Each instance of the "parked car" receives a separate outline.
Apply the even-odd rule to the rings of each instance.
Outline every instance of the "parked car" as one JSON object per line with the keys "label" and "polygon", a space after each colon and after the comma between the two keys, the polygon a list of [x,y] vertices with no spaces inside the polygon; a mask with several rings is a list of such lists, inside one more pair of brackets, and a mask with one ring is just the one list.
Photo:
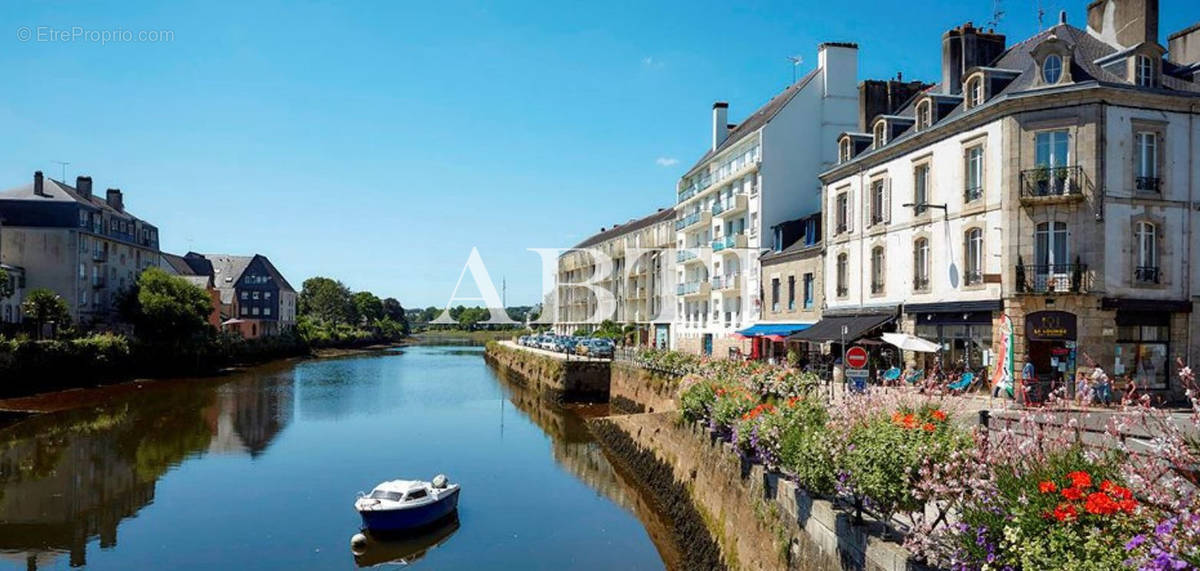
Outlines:
{"label": "parked car", "polygon": [[612,358],[615,350],[615,345],[610,339],[593,339],[589,351],[589,356],[600,358]]}
{"label": "parked car", "polygon": [[527,335],[523,335],[519,337],[517,341],[519,346],[527,346],[529,336]]}

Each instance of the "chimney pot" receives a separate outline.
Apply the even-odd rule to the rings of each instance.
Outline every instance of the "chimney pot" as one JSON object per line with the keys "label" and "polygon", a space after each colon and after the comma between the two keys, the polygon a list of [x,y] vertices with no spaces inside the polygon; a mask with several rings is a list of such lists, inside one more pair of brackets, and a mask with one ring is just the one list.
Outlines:
{"label": "chimney pot", "polygon": [[77,176],[76,189],[80,194],[86,198],[90,198],[92,195],[92,180],[90,176]]}
{"label": "chimney pot", "polygon": [[113,208],[118,211],[123,211],[123,195],[121,189],[109,188],[106,192],[106,202]]}
{"label": "chimney pot", "polygon": [[44,177],[42,171],[35,171],[34,176],[34,194],[38,196],[44,196]]}
{"label": "chimney pot", "polygon": [[1067,22],[1067,14],[1066,10],[1061,10],[1059,16],[1059,24],[1064,26]]}
{"label": "chimney pot", "polygon": [[729,130],[729,124],[727,120],[728,112],[728,102],[718,101],[713,104],[712,115],[712,143],[711,147],[714,152],[727,137]]}

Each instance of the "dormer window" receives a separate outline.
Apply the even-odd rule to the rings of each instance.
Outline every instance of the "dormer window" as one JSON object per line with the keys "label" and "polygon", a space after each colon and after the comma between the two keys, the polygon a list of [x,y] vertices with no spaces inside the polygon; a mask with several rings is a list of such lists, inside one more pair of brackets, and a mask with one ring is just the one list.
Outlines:
{"label": "dormer window", "polygon": [[966,99],[968,109],[974,108],[982,104],[984,99],[983,82],[981,77],[976,77],[967,82]]}
{"label": "dormer window", "polygon": [[927,99],[918,103],[916,110],[916,127],[918,131],[926,130],[931,124],[932,109],[932,104],[930,100]]}
{"label": "dormer window", "polygon": [[1135,61],[1135,84],[1140,87],[1154,87],[1154,76],[1155,72],[1154,63],[1149,56],[1142,55],[1137,55]]}
{"label": "dormer window", "polygon": [[1062,58],[1056,54],[1051,54],[1046,57],[1042,64],[1042,78],[1044,83],[1049,84],[1054,84],[1058,83],[1062,76]]}
{"label": "dormer window", "polygon": [[848,162],[852,157],[852,141],[847,137],[839,141],[839,162]]}
{"label": "dormer window", "polygon": [[882,148],[886,143],[886,122],[881,120],[877,122],[874,128],[874,135],[873,144],[875,149]]}

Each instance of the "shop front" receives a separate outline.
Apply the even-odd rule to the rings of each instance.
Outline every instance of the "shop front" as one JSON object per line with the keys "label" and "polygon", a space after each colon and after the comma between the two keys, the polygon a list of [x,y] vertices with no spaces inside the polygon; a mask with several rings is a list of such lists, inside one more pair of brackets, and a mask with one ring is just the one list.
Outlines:
{"label": "shop front", "polygon": [[780,364],[785,363],[789,350],[797,352],[798,357],[802,362],[807,360],[807,355],[799,350],[799,343],[788,343],[788,336],[804,331],[809,328],[812,324],[796,323],[760,323],[734,333],[738,337],[751,340],[752,346],[751,359],[763,359]]}
{"label": "shop front", "polygon": [[1073,396],[1075,374],[1077,365],[1077,343],[1078,331],[1076,314],[1064,311],[1037,311],[1025,315],[1025,331],[1028,362],[1032,363],[1036,380],[1034,386],[1025,387],[1025,393],[1032,402],[1042,402],[1052,391],[1065,386],[1069,391],[1068,395]]}
{"label": "shop front", "polygon": [[940,360],[942,370],[960,370],[987,373],[985,369],[993,365],[994,357],[992,353],[994,316],[1002,309],[999,301],[911,304],[904,307],[905,313],[913,319],[914,325],[913,333],[920,338],[935,342],[941,347],[939,353],[914,354],[916,369],[928,370]]}

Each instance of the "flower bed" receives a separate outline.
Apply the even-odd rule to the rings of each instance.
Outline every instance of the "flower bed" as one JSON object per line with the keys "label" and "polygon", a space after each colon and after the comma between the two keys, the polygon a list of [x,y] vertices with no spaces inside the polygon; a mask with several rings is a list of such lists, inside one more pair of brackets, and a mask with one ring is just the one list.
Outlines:
{"label": "flower bed", "polygon": [[[871,511],[903,537],[905,547],[929,564],[956,569],[1193,569],[1200,565],[1200,504],[1193,481],[1200,456],[1200,439],[1193,436],[1200,409],[1192,413],[1190,428],[1144,402],[1130,402],[1112,418],[1105,442],[1084,442],[1075,429],[1050,430],[1037,417],[1055,412],[1022,413],[1021,427],[994,433],[964,428],[953,421],[963,413],[937,399],[908,392],[877,390],[829,404],[805,388],[813,380],[787,368],[739,363],[701,361],[681,380],[678,398],[683,420],[703,422],[716,434],[734,443],[744,455],[789,478],[813,494],[829,496],[859,511]],[[1124,436],[1135,423],[1153,435],[1149,453],[1135,448]],[[1186,367],[1181,375],[1188,386],[1195,381]]]}

